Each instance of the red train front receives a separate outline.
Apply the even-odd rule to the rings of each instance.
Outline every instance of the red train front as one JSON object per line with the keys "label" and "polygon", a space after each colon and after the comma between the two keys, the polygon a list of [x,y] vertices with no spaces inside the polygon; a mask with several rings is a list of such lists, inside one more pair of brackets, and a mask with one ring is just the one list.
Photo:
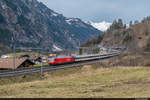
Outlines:
{"label": "red train front", "polygon": [[72,63],[76,60],[72,57],[70,56],[57,56],[59,57],[54,57],[52,58],[48,61],[49,65],[54,65],[63,64]]}

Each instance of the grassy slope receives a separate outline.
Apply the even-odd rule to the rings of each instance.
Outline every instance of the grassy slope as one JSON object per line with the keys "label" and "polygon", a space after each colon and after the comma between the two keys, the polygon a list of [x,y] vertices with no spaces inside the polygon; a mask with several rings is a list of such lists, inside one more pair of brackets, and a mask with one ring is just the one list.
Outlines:
{"label": "grassy slope", "polygon": [[[37,80],[30,82],[17,83],[5,85],[1,85],[0,90],[0,97],[10,97],[8,98],[15,97],[37,97],[35,98],[42,97],[58,97],[62,98],[75,97],[82,97],[80,98],[87,97],[138,97],[149,97],[150,95],[150,68],[145,68],[147,67],[141,68],[100,68],[95,70],[90,67],[84,67],[86,68],[82,68],[79,72],[74,72],[78,69],[73,69],[62,71],[57,71],[46,75],[47,78],[42,80]],[[69,72],[73,72],[72,74],[66,74]]]}

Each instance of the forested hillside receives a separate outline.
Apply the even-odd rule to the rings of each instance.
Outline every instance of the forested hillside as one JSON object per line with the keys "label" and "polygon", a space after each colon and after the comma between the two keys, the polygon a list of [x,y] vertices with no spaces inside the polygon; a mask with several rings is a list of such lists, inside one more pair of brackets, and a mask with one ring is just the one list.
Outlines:
{"label": "forested hillside", "polygon": [[127,25],[122,23],[124,22],[120,19],[118,21],[114,21],[111,27],[105,32],[99,36],[92,39],[93,40],[89,40],[83,45],[88,44],[90,44],[95,45],[100,44],[106,47],[117,46],[126,46],[127,50],[133,52],[145,52],[150,51],[150,17],[145,17],[141,22],[137,22],[133,24],[131,21],[129,26],[125,26]]}

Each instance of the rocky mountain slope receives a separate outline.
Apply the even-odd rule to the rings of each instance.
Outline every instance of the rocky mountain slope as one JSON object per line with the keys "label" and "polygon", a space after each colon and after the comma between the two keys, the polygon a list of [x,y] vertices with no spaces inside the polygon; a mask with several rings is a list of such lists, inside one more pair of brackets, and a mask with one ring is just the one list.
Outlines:
{"label": "rocky mountain slope", "polygon": [[98,37],[102,37],[100,38],[94,38],[91,40],[87,42],[91,43],[96,44],[94,45],[100,44],[106,47],[119,46],[124,46],[126,47],[128,51],[133,52],[145,52],[150,51],[150,17],[148,17],[146,18],[139,23],[134,24],[129,26],[129,27],[124,24],[123,23],[121,19],[117,20],[119,21],[114,21],[113,23],[108,30]]}
{"label": "rocky mountain slope", "polygon": [[79,42],[83,42],[87,39],[91,38],[92,36],[100,34],[101,32],[90,25],[85,23],[81,20],[77,18],[67,18],[62,15],[55,12],[47,7],[42,3],[37,1],[38,0],[0,0],[0,43],[9,47],[12,48],[14,44],[14,42],[17,47],[40,47],[44,49],[56,49],[56,48],[60,50],[63,49],[75,49],[79,44]]}

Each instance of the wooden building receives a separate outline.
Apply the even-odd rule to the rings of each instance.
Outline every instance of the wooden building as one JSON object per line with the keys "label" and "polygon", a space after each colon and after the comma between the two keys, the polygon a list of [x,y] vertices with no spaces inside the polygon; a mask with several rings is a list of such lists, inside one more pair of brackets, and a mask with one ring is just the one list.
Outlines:
{"label": "wooden building", "polygon": [[[12,58],[0,58],[0,68],[1,70],[8,69],[14,69],[28,67],[32,67],[34,64],[32,61],[26,58],[16,58],[15,60]],[[14,64],[14,62],[15,62],[15,63]]]}

